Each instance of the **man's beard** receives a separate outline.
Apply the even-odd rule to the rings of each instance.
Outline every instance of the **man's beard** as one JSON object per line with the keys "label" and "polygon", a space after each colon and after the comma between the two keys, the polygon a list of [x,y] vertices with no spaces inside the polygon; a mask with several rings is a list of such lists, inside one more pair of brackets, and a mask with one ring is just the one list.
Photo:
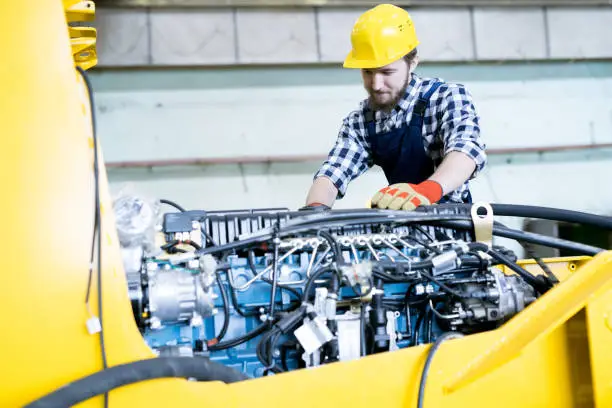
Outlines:
{"label": "man's beard", "polygon": [[409,77],[407,77],[404,84],[400,90],[389,102],[383,103],[377,103],[373,96],[375,93],[368,89],[369,99],[369,103],[373,110],[380,110],[386,112],[390,112],[397,104],[406,93],[409,82]]}

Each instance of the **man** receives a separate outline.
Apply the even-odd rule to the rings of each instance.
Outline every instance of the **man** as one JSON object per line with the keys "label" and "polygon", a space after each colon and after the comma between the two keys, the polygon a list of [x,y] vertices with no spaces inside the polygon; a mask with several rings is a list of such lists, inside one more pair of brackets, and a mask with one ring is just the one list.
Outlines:
{"label": "man", "polygon": [[480,138],[479,117],[471,100],[471,96],[462,85],[446,83],[438,79],[424,79],[413,73],[418,63],[417,46],[419,42],[410,16],[404,9],[388,4],[381,4],[367,11],[356,21],[351,36],[352,49],[344,61],[344,68],[361,68],[363,84],[370,97],[361,102],[359,109],[344,118],[337,140],[328,157],[314,177],[314,181],[307,195],[306,208],[320,207],[331,208],[336,199],[344,197],[349,183],[374,165],[379,165],[383,170],[389,185],[376,192],[371,199],[371,207],[412,210],[418,206],[444,202],[468,203],[472,201],[468,183],[484,168],[486,161],[485,145]]}

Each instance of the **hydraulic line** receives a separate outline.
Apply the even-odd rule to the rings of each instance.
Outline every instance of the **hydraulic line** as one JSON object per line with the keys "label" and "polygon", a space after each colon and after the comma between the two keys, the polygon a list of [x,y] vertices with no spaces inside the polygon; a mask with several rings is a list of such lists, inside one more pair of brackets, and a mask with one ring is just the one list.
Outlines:
{"label": "hydraulic line", "polygon": [[78,404],[91,398],[123,386],[143,381],[164,378],[192,378],[198,381],[220,381],[226,383],[232,383],[250,379],[245,374],[230,367],[211,361],[207,358],[199,357],[158,357],[149,359],[132,362],[108,368],[68,384],[25,406],[25,408],[45,408],[71,406]]}
{"label": "hydraulic line", "polygon": [[[492,211],[497,216],[504,216],[530,218],[544,219],[586,225],[612,230],[612,217],[593,214],[571,210],[548,207],[511,204],[491,204]],[[455,205],[441,204],[439,208],[458,208],[469,211],[473,204],[459,204]]]}
{"label": "hydraulic line", "polygon": [[[606,250],[593,246],[539,234],[502,227],[498,225],[493,225],[493,235],[505,238],[514,239],[521,242],[526,242],[543,245],[548,247],[575,251],[584,253],[586,255],[595,255]],[[437,225],[441,227],[472,231],[473,226],[471,221],[457,220],[440,220],[442,221],[428,222],[428,224]]]}

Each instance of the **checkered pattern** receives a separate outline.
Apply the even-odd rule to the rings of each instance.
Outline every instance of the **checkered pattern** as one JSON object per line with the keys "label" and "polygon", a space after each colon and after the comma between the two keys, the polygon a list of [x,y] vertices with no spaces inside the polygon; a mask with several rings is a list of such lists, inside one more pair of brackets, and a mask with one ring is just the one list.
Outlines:
{"label": "checkered pattern", "polygon": [[[460,84],[442,83],[431,97],[430,102],[424,114],[423,143],[426,151],[433,161],[436,168],[440,165],[445,155],[452,151],[464,152],[476,162],[476,169],[471,178],[475,177],[485,166],[487,159],[485,149],[486,147],[480,136],[479,117],[473,104],[471,94]],[[338,189],[338,199],[344,196],[350,182],[373,166],[370,145],[366,137],[363,110],[366,104],[365,100],[360,103],[359,109],[352,112],[344,118],[335,144],[329,153],[328,157],[313,178],[324,176],[329,178]],[[410,122],[413,108],[418,97],[426,93],[435,81],[443,81],[437,78],[422,78],[413,73],[406,94],[392,111],[387,114],[375,112],[376,132],[387,132]],[[468,189],[468,180],[462,186],[447,196],[452,201],[459,202]]]}

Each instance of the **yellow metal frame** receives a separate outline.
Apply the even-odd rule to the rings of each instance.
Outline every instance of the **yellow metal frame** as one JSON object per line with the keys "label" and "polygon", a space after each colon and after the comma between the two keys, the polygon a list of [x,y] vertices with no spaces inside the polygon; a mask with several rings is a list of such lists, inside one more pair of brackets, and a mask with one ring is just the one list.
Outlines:
{"label": "yellow metal frame", "polygon": [[[67,10],[82,2],[47,2],[5,1],[0,2],[0,22],[4,30],[0,37],[0,136],[0,172],[4,195],[0,203],[0,224],[2,231],[0,286],[0,320],[3,329],[0,338],[0,407],[19,407],[65,384],[102,369],[99,335],[89,335],[85,323],[90,316],[84,301],[86,291],[93,220],[93,143],[86,87],[74,68],[79,51],[73,30],[67,30]],[[498,330],[443,342],[433,361],[426,389],[425,407],[541,407],[612,406],[612,251],[589,258],[561,258],[545,260],[562,282]],[[110,407],[153,407],[198,406],[231,408],[283,406],[304,407],[322,406],[399,408],[415,406],[419,379],[430,345],[425,345],[350,361],[232,384],[191,382],[179,379],[160,379],[122,387],[110,392]],[[128,297],[102,153],[100,152],[101,175],[103,320],[109,366],[154,357],[135,325]],[[90,312],[98,316],[95,279]],[[87,401],[80,406],[101,407],[102,396]],[[530,270],[539,271],[538,264],[522,262]]]}

